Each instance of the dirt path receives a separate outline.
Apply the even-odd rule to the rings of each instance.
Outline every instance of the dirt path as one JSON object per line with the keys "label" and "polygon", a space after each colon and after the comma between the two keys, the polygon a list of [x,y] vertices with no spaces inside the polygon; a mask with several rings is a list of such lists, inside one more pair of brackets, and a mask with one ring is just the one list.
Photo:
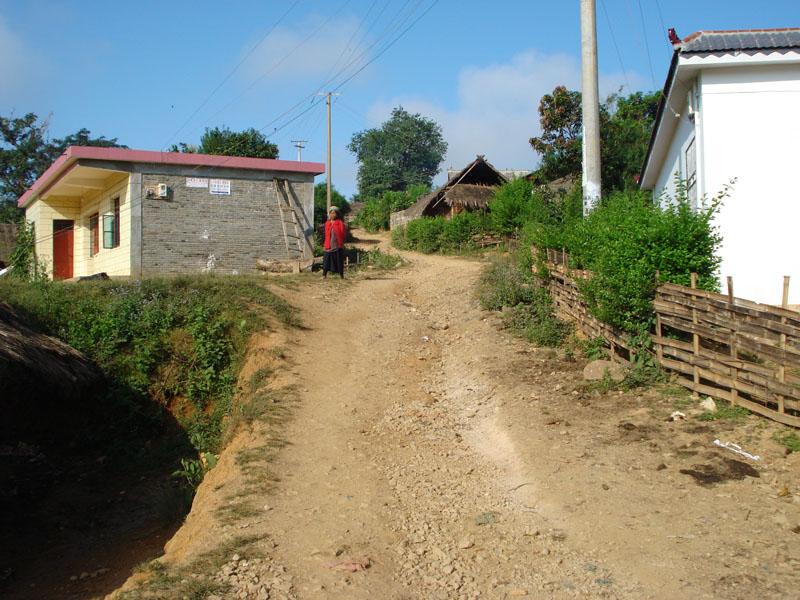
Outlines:
{"label": "dirt path", "polygon": [[[800,582],[800,536],[791,528],[800,525],[799,462],[767,444],[763,463],[737,480],[721,477],[718,486],[701,487],[678,469],[698,461],[722,466],[729,455],[708,452],[707,444],[718,432],[664,422],[674,400],[654,392],[621,397],[587,393],[578,379],[581,365],[508,337],[477,305],[472,291],[483,264],[478,261],[414,255],[408,268],[345,285],[333,281],[304,284],[286,296],[301,309],[309,328],[288,341],[286,381],[296,381],[297,403],[281,434],[288,443],[272,456],[269,489],[257,497],[257,510],[221,527],[202,528],[204,540],[243,531],[258,538],[262,558],[229,557],[218,578],[234,586],[226,597],[259,598],[435,599],[440,598],[790,598]],[[201,495],[218,508],[227,473],[234,469],[232,456],[264,443],[256,429],[247,439],[239,440]]]}

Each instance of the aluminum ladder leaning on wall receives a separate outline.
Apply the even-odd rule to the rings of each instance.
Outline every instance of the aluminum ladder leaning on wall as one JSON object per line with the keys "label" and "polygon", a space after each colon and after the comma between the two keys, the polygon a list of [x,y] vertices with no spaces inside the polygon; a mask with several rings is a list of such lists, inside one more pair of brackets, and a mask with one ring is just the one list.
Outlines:
{"label": "aluminum ladder leaning on wall", "polygon": [[[275,186],[276,196],[287,255],[287,259],[294,260],[313,257],[313,246],[305,234],[303,224],[308,225],[308,220],[303,210],[294,201],[289,189],[289,182],[285,179],[274,178],[273,182]],[[299,209],[302,219],[298,214]]]}

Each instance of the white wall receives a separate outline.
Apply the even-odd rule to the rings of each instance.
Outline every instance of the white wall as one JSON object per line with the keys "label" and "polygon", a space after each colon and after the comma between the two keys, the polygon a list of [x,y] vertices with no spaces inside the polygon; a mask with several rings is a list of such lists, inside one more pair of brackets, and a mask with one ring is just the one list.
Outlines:
{"label": "white wall", "polygon": [[731,67],[704,70],[701,76],[704,172],[700,179],[701,191],[713,197],[731,178],[737,178],[733,193],[725,201],[717,221],[723,236],[721,280],[730,274],[734,279],[734,291],[737,296],[772,304],[780,304],[784,275],[791,275],[790,304],[800,304],[800,162],[797,151],[800,140],[800,64],[779,66]]}
{"label": "white wall", "polygon": [[654,192],[655,198],[661,198],[663,202],[675,197],[675,175],[679,175],[681,179],[685,179],[684,167],[682,160],[682,151],[684,146],[695,133],[695,123],[689,119],[687,94],[682,94],[683,102],[679,104],[673,100],[670,107],[681,115],[672,139],[661,170],[656,181]]}

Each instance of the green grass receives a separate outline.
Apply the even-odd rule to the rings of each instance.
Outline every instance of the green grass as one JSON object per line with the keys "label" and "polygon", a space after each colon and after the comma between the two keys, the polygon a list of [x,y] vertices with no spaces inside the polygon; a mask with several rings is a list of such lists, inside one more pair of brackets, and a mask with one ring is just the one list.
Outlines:
{"label": "green grass", "polygon": [[381,270],[390,270],[398,268],[404,265],[405,261],[399,255],[385,252],[376,248],[377,249],[366,251],[358,250],[358,268],[369,268]]}
{"label": "green grass", "polygon": [[264,554],[258,550],[258,544],[262,539],[258,536],[250,536],[238,536],[220,544],[213,549],[201,555],[185,567],[175,568],[169,567],[159,560],[152,561],[139,565],[134,571],[146,576],[145,580],[137,585],[134,589],[123,592],[118,597],[122,600],[137,600],[145,598],[159,598],[167,600],[202,600],[213,594],[224,595],[229,586],[214,581],[214,577],[225,563],[229,561],[234,554],[238,554],[244,559],[263,558]]}
{"label": "green grass", "polygon": [[780,444],[786,447],[789,452],[800,452],[800,437],[795,431],[781,431],[773,433],[773,439]]}
{"label": "green grass", "polygon": [[701,421],[739,421],[747,417],[751,413],[746,408],[739,406],[733,406],[728,403],[723,401],[715,400],[717,408],[715,412],[706,411],[698,415],[697,419]]}
{"label": "green grass", "polygon": [[[105,374],[108,386],[94,404],[104,413],[105,426],[96,434],[108,445],[134,460],[146,442],[163,434],[172,419],[181,425],[188,443],[180,451],[184,460],[175,477],[194,487],[205,471],[197,469],[198,455],[217,455],[226,441],[226,428],[236,420],[231,419],[238,375],[250,335],[275,321],[294,328],[302,325],[295,309],[267,288],[262,278],[242,276],[230,277],[212,275],[131,281],[102,281],[81,283],[0,281],[0,296],[33,326],[68,343],[94,361]],[[264,368],[253,375],[249,382],[252,389],[261,388],[271,374]],[[244,415],[247,420],[257,419],[266,408],[264,401]]]}

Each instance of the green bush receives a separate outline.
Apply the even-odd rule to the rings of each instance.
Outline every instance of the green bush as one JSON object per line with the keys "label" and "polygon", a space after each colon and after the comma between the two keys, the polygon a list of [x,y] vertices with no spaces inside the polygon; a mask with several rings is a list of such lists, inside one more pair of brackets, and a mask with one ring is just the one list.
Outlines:
{"label": "green bush", "polygon": [[504,310],[503,324],[515,334],[539,346],[559,346],[563,341],[571,328],[555,316],[552,301],[546,288],[537,283],[529,269],[521,268],[522,261],[517,257],[496,258],[484,271],[478,284],[478,299],[483,309],[490,310]]}
{"label": "green bush", "polygon": [[441,246],[441,238],[443,234],[445,226],[445,220],[440,217],[425,217],[409,222],[406,226],[405,236],[407,248],[415,250],[425,253],[433,253],[438,251]]}
{"label": "green bush", "polygon": [[489,208],[491,216],[491,222],[493,229],[499,233],[510,234],[517,232],[531,219],[533,187],[531,183],[524,179],[516,179],[498,188],[493,199],[489,204]]}
{"label": "green bush", "polygon": [[413,250],[429,254],[435,252],[454,253],[471,251],[477,248],[475,239],[490,230],[489,218],[486,214],[477,212],[462,212],[449,219],[441,217],[425,217],[411,221],[407,225],[394,228],[392,235],[393,244],[398,248]]}
{"label": "green bush", "polygon": [[581,292],[591,312],[603,321],[634,334],[650,327],[654,315],[652,304],[656,285],[656,271],[660,272],[660,280],[689,285],[691,272],[698,273],[698,285],[701,289],[716,290],[719,262],[718,249],[722,239],[711,222],[719,207],[720,196],[704,208],[693,210],[682,193],[664,209],[643,192],[633,191],[613,193],[584,220],[576,222],[572,228],[564,232],[564,245],[570,253],[571,266],[591,270],[594,275],[581,283]]}
{"label": "green bush", "polygon": [[45,281],[34,282],[0,281],[0,296],[39,329],[64,341],[94,360],[104,372],[109,383],[109,403],[127,408],[133,428],[140,422],[139,415],[157,422],[164,407],[169,407],[183,423],[191,441],[199,452],[217,452],[221,443],[223,419],[229,412],[239,366],[250,333],[263,324],[263,317],[267,311],[290,325],[298,323],[293,309],[254,279],[203,276],[128,282],[102,281],[73,284]]}
{"label": "green bush", "polygon": [[394,212],[400,211],[410,207],[422,196],[430,191],[426,185],[414,185],[403,191],[386,191],[379,197],[371,197],[366,199],[362,208],[354,220],[354,224],[370,232],[374,232],[388,230],[390,225],[390,215]]}
{"label": "green bush", "polygon": [[530,271],[520,267],[519,262],[505,258],[495,258],[483,272],[479,281],[477,291],[481,307],[486,310],[500,310],[504,307],[512,307],[533,302],[535,282]]}

